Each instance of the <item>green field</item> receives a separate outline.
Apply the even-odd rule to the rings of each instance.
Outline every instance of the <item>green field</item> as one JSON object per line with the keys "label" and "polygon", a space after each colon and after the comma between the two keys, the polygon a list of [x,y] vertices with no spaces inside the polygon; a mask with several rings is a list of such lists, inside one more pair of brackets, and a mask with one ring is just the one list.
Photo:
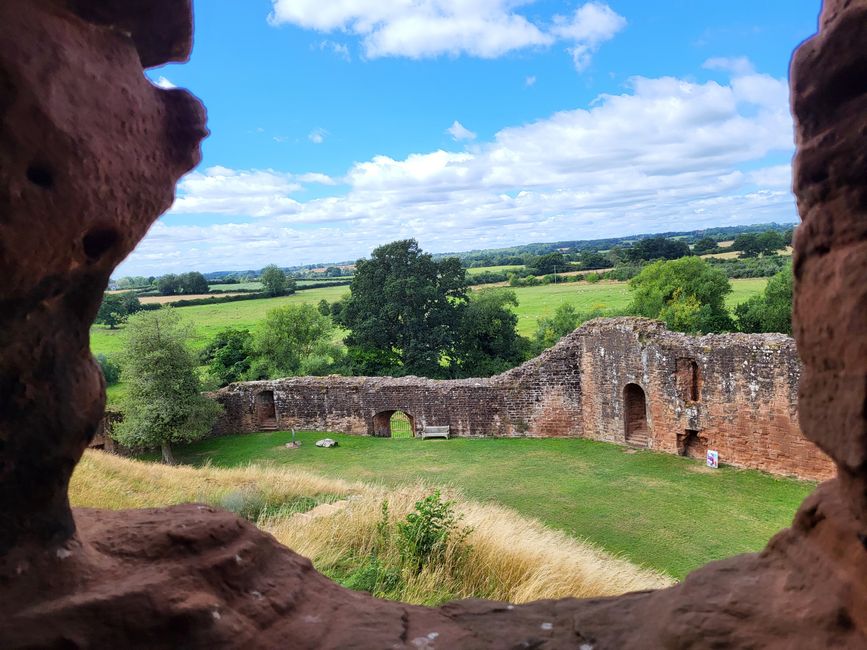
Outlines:
{"label": "green field", "polygon": [[517,271],[524,268],[522,265],[504,265],[500,266],[476,267],[466,269],[467,274],[471,276],[487,272],[504,272]]}
{"label": "green field", "polygon": [[[201,305],[178,308],[184,319],[193,325],[196,331],[194,346],[198,349],[202,348],[222,329],[228,327],[252,328],[263,319],[268,310],[287,304],[306,302],[316,304],[323,298],[333,303],[350,290],[347,286],[340,286],[306,290],[284,297],[237,301],[210,305]],[[123,328],[110,330],[102,326],[95,325],[91,329],[91,348],[94,353],[112,354],[121,350]]]}
{"label": "green field", "polygon": [[263,289],[262,283],[258,281],[254,281],[250,282],[247,282],[231,284],[213,284],[209,285],[210,290],[227,291],[229,292],[242,290],[243,291],[249,290],[250,291],[259,291]]}
{"label": "green field", "polygon": [[637,563],[682,578],[689,571],[709,561],[760,549],[775,532],[789,524],[797,506],[814,487],[812,483],[774,477],[758,472],[724,467],[716,471],[707,469],[700,462],[667,454],[634,451],[615,445],[579,439],[461,439],[441,440],[395,439],[327,434],[341,445],[333,449],[317,449],[313,443],[325,435],[303,431],[299,436],[303,443],[301,449],[289,452],[283,446],[291,434],[280,431],[209,439],[175,451],[179,461],[197,465],[207,462],[226,467],[266,461],[310,470],[333,477],[398,486],[422,479],[436,485],[453,485],[470,499],[500,503],[581,539],[590,540]]}
{"label": "green field", "polygon": [[[519,300],[519,305],[516,310],[518,317],[518,332],[525,336],[532,336],[536,329],[537,319],[544,317],[550,317],[560,304],[571,303],[578,312],[590,312],[597,309],[605,311],[614,310],[618,311],[625,310],[631,301],[627,282],[602,281],[594,284],[585,282],[553,284],[534,287],[512,288]],[[727,298],[726,303],[730,309],[752,296],[761,292],[767,284],[767,278],[737,279],[731,281],[733,291]]]}
{"label": "green field", "polygon": [[[579,312],[589,312],[595,309],[606,310],[626,310],[630,300],[628,283],[604,281],[594,284],[584,282],[555,284],[533,287],[513,288],[520,302],[517,309],[519,334],[530,336],[535,332],[538,318],[551,316],[560,304],[571,302]],[[348,285],[305,290],[289,296],[185,307],[179,308],[184,318],[193,325],[196,331],[195,347],[200,350],[220,330],[227,327],[254,328],[267,311],[281,305],[306,302],[316,304],[323,298],[332,303],[350,291]],[[114,354],[121,349],[123,328],[111,330],[95,325],[91,330],[91,347],[94,353]],[[732,279],[733,293],[728,296],[727,303],[730,308],[763,290],[768,279]]]}

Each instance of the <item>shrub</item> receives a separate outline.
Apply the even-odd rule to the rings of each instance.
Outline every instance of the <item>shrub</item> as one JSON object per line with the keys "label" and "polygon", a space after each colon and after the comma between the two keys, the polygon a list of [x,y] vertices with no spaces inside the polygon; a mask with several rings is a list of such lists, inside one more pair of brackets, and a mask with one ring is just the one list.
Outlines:
{"label": "shrub", "polygon": [[396,524],[398,547],[401,559],[405,567],[418,573],[426,566],[441,559],[445,553],[451,537],[460,547],[472,530],[458,525],[461,517],[454,512],[454,501],[442,501],[439,489],[434,493],[415,503],[415,510],[407,515],[405,520]]}
{"label": "shrub", "polygon": [[117,384],[120,379],[121,370],[120,365],[111,360],[104,354],[97,354],[96,359],[101,369],[107,386],[111,386]]}

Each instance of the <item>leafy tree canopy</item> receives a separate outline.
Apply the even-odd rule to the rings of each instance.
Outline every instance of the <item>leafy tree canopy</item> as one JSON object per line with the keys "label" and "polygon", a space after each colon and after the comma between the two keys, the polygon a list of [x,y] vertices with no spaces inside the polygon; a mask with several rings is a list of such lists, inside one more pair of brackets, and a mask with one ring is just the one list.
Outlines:
{"label": "leafy tree canopy", "polygon": [[251,368],[253,353],[253,338],[250,332],[245,329],[226,328],[220,331],[209,344],[200,354],[200,359],[203,364],[208,365],[208,371],[221,388],[231,383],[247,379]]}
{"label": "leafy tree canopy", "polygon": [[745,302],[738,305],[735,310],[738,327],[741,331],[753,333],[766,332],[792,333],[792,324],[791,319],[793,296],[793,276],[790,262],[787,267],[772,277],[762,294],[754,296]]}
{"label": "leafy tree canopy", "polygon": [[107,325],[110,329],[114,329],[119,325],[125,322],[129,316],[142,310],[142,306],[137,296],[132,291],[120,294],[105,294],[95,319],[96,323]]}
{"label": "leafy tree canopy", "polygon": [[113,433],[121,444],[138,448],[161,447],[164,462],[174,463],[171,445],[175,443],[188,442],[202,438],[210,431],[221,408],[219,404],[201,395],[201,388],[194,357],[188,347],[193,331],[181,322],[180,316],[171,307],[158,310],[139,313],[129,319],[121,362],[123,382],[128,386],[128,393],[124,403],[124,418]]}
{"label": "leafy tree canopy", "polygon": [[467,281],[465,273],[457,257],[435,261],[430,254],[422,252],[416,240],[402,240],[374,249],[370,259],[358,261],[349,298],[340,310],[340,322],[351,331],[346,340],[358,373],[393,373],[416,374],[432,377],[442,376],[445,371],[441,363],[442,359],[452,359],[466,299]]}
{"label": "leafy tree canopy", "polygon": [[663,320],[671,330],[693,333],[705,333],[731,330],[734,326],[724,304],[725,297],[732,289],[729,281],[725,274],[698,257],[687,257],[675,260],[655,262],[644,267],[641,272],[630,281],[632,296],[631,310],[638,315]]}
{"label": "leafy tree canopy", "polygon": [[475,376],[489,376],[507,370],[524,360],[529,348],[529,342],[517,334],[517,316],[511,308],[518,306],[518,300],[514,291],[501,289],[485,289],[472,294],[461,317],[460,333],[456,349],[458,374],[466,377]]}
{"label": "leafy tree canopy", "polygon": [[691,251],[687,243],[681,240],[670,239],[663,237],[653,237],[643,239],[624,251],[628,260],[634,262],[656,260],[672,260],[691,255]]}
{"label": "leafy tree canopy", "polygon": [[285,272],[275,265],[269,265],[263,269],[260,278],[267,294],[271,296],[277,296],[294,292],[295,286],[294,280],[288,278]]}
{"label": "leafy tree canopy", "polygon": [[334,326],[330,317],[321,313],[315,306],[308,304],[285,305],[269,311],[254,336],[253,344],[256,357],[253,372],[267,377],[290,376],[302,374],[326,374],[343,357],[339,347],[333,342]]}

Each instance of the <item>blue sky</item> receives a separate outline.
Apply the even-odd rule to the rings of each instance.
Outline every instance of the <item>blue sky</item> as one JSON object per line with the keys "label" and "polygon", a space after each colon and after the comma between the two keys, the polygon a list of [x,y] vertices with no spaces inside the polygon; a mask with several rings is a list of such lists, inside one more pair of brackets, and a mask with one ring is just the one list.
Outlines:
{"label": "blue sky", "polygon": [[426,250],[438,252],[710,226],[796,219],[788,166],[793,150],[786,82],[792,48],[815,31],[819,0],[709,1],[665,0],[560,1],[468,0],[196,0],[195,46],[190,62],[148,71],[155,84],[185,86],[202,99],[208,110],[211,135],[204,143],[202,165],[180,182],[176,202],[119,270],[118,274],[157,274],[186,270],[214,271],[356,259],[381,243],[415,236]]}

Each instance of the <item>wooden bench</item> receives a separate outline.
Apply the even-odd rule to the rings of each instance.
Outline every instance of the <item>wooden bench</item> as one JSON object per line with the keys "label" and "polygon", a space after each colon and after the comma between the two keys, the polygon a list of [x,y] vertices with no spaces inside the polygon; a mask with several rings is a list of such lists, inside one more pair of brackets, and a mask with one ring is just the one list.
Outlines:
{"label": "wooden bench", "polygon": [[448,439],[450,434],[450,426],[424,426],[419,433],[419,437],[423,439],[430,438],[443,438]]}

